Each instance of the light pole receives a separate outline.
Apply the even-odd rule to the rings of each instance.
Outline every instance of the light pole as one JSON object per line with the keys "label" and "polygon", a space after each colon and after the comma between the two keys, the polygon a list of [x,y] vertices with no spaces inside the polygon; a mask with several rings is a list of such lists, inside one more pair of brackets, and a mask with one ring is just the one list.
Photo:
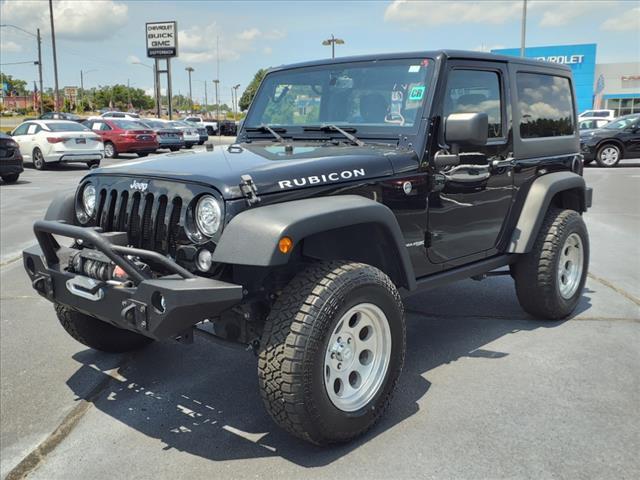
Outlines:
{"label": "light pole", "polygon": [[54,91],[55,95],[55,109],[53,110],[59,111],[59,93],[58,78],[57,59],[55,37],[55,33],[53,11],[52,0],[49,0],[50,23],[51,25],[52,49],[53,53],[54,73],[54,83],[55,87]]}
{"label": "light pole", "polygon": [[342,45],[345,43],[343,39],[337,38],[335,38],[333,34],[331,34],[331,38],[327,39],[322,42],[322,45],[327,46],[331,45],[332,58],[335,58],[335,45]]}
{"label": "light pole", "polygon": [[191,75],[194,70],[195,69],[189,66],[184,69],[188,72],[189,80],[189,90],[190,106],[190,110],[192,114],[193,112],[193,107],[192,88]]}
{"label": "light pole", "polygon": [[234,120],[238,119],[236,118],[238,113],[238,89],[240,86],[240,84],[235,84],[237,85],[233,86],[233,90],[235,93],[234,113]]}
{"label": "light pole", "polygon": [[40,28],[37,29],[37,34],[34,34],[22,28],[15,25],[9,24],[2,24],[0,27],[11,27],[21,31],[36,38],[37,40],[38,55],[38,59],[37,63],[39,72],[40,98],[40,112],[41,116],[44,112],[43,97],[43,84],[42,65],[41,44],[42,42],[40,34]]}
{"label": "light pole", "polygon": [[[219,121],[219,97],[218,92],[219,80],[214,78],[213,82],[215,86],[216,109],[216,121]],[[220,131],[219,127],[218,129],[218,133]]]}
{"label": "light pole", "polygon": [[131,64],[139,65],[143,66],[152,70],[154,79],[154,84],[153,82],[154,90],[154,100],[156,104],[156,114],[159,119],[161,115],[160,108],[160,95],[158,85],[158,77],[155,66],[151,66],[139,61],[135,61]]}
{"label": "light pole", "polygon": [[526,20],[527,4],[527,0],[523,0],[522,20],[521,27],[521,44],[520,55],[521,57],[525,57],[525,49],[526,27]]}
{"label": "light pole", "polygon": [[81,83],[80,91],[81,95],[80,100],[81,104],[84,99],[84,86],[83,79],[84,75],[88,74],[89,73],[99,71],[96,69],[91,69],[93,70],[88,70],[86,71],[80,70],[80,85]]}

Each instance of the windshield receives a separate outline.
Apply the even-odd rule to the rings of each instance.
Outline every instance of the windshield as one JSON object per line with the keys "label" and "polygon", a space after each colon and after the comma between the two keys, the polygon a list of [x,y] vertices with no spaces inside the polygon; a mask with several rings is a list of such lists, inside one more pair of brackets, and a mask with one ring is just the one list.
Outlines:
{"label": "windshield", "polygon": [[139,122],[131,120],[112,120],[112,121],[115,125],[121,129],[128,130],[134,130],[144,128],[144,129],[149,128],[146,126]]}
{"label": "windshield", "polygon": [[79,123],[75,122],[66,122],[62,123],[46,122],[45,124],[48,130],[55,132],[67,132],[88,131],[89,129],[85,126]]}
{"label": "windshield", "polygon": [[158,121],[145,119],[145,120],[138,122],[145,125],[151,128],[156,128],[158,129],[165,128],[165,125],[161,122]]}
{"label": "windshield", "polygon": [[622,117],[610,122],[610,123],[606,124],[603,128],[610,129],[623,129],[633,123],[640,118],[637,115],[633,117]]}
{"label": "windshield", "polygon": [[274,72],[266,76],[254,101],[243,128],[258,128],[262,125],[284,128],[288,131],[302,131],[303,126],[317,126],[330,124],[357,129],[358,135],[369,133],[387,134],[410,133],[416,130],[424,102],[428,95],[433,68],[433,61],[429,59],[396,59],[315,66]]}

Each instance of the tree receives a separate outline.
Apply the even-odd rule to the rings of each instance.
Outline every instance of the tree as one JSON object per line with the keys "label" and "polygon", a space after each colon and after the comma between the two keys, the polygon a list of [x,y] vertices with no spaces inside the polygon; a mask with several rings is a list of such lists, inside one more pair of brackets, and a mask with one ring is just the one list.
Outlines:
{"label": "tree", "polygon": [[10,75],[5,75],[4,73],[0,73],[0,81],[4,87],[5,82],[7,85],[6,94],[12,96],[10,95],[24,96],[30,94],[27,90],[27,82],[16,78],[14,78]]}
{"label": "tree", "polygon": [[267,71],[266,69],[259,69],[252,80],[244,91],[239,101],[239,106],[241,110],[247,110],[249,107],[257,91],[257,90]]}
{"label": "tree", "polygon": [[127,110],[129,106],[129,99],[133,108],[140,109],[150,109],[154,107],[155,103],[152,97],[145,94],[144,90],[137,88],[129,88],[125,85],[117,84],[112,86],[101,86],[93,92],[92,101],[96,109],[105,108],[110,106],[122,110]]}

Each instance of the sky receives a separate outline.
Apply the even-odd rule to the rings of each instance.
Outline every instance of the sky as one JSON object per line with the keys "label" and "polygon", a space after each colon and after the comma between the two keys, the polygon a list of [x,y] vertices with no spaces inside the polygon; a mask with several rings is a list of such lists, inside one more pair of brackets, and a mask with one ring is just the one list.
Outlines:
{"label": "sky", "polygon": [[[80,71],[84,69],[84,88],[117,83],[126,84],[152,92],[153,81],[152,70],[132,62],[152,63],[145,52],[145,22],[177,20],[179,56],[172,61],[173,93],[188,94],[187,66],[194,68],[192,85],[194,99],[203,102],[206,81],[209,103],[213,103],[213,79],[219,76],[221,103],[230,103],[232,85],[239,84],[241,93],[259,68],[330,57],[330,48],[321,43],[332,34],[346,42],[336,47],[336,56],[439,49],[489,50],[493,48],[519,47],[522,0],[502,1],[247,1],[53,0],[60,87],[80,85]],[[640,0],[529,0],[527,14],[527,46],[597,43],[597,63],[640,62]],[[44,88],[53,87],[53,64],[47,0],[1,0],[0,5],[0,23],[15,25],[32,32],[40,28],[43,35]],[[34,65],[5,65],[9,63],[36,60],[37,51],[35,38],[12,27],[1,27],[0,33],[0,68],[2,72],[26,80],[32,85],[38,75]],[[219,56],[219,73],[216,60]]]}

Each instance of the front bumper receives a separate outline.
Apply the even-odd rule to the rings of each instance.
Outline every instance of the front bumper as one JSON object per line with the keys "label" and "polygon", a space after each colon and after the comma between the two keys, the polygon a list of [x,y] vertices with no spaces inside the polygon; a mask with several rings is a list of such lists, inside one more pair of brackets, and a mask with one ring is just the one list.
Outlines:
{"label": "front bumper", "polygon": [[596,144],[581,143],[581,152],[585,161],[591,161],[595,159],[596,153]]}
{"label": "front bumper", "polygon": [[[64,305],[123,329],[130,330],[158,340],[179,336],[200,321],[214,317],[241,301],[243,297],[243,286],[193,275],[168,258],[153,251],[136,249],[117,244],[118,232],[103,235],[95,229],[69,225],[55,221],[37,221],[34,226],[34,231],[39,244],[23,250],[23,263],[35,290],[50,301]],[[130,285],[110,281],[104,282],[68,271],[67,267],[71,255],[79,250],[59,246],[52,234],[83,240],[84,245],[91,245],[128,274]],[[127,256],[134,256],[161,266],[172,273],[158,278],[153,278],[130,261]]]}

